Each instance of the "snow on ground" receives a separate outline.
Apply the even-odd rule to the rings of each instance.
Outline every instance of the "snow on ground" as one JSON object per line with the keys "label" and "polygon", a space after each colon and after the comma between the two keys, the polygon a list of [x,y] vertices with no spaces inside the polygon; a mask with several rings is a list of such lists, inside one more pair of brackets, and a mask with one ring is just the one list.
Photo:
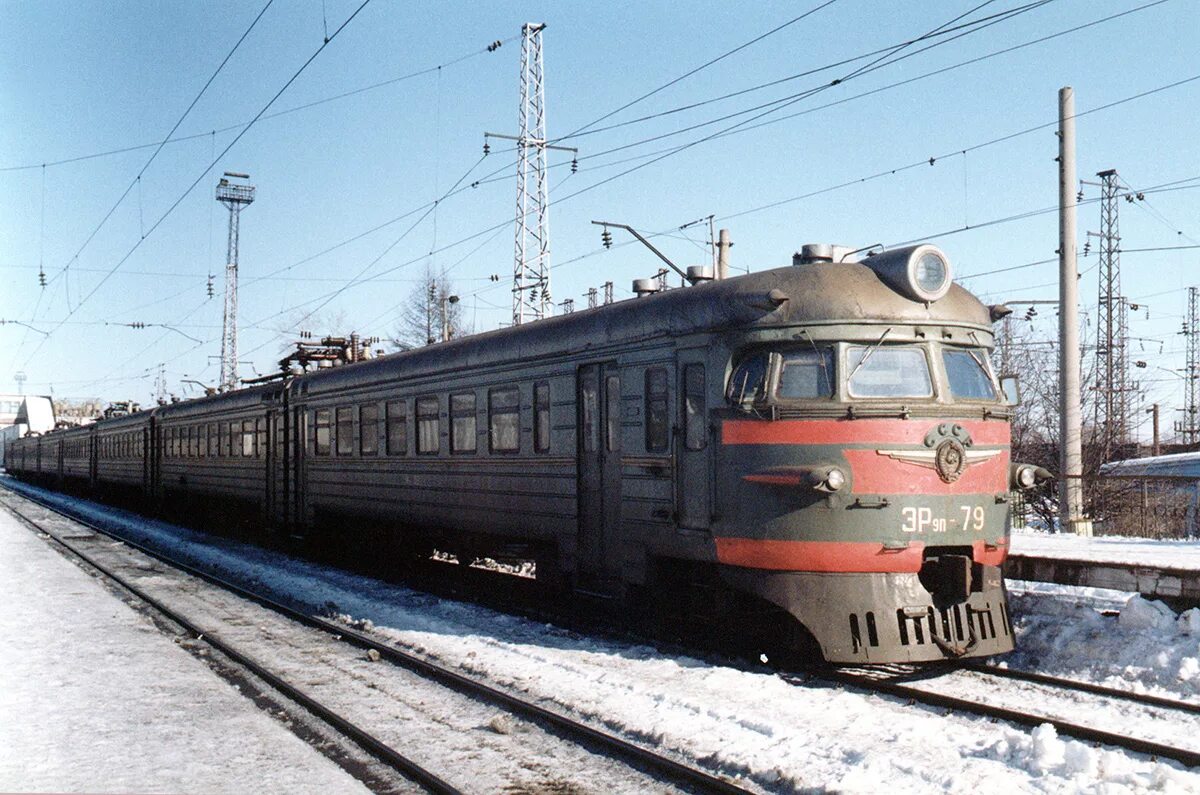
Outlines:
{"label": "snow on ground", "polygon": [[1031,531],[1013,531],[1011,538],[1011,554],[1028,556],[1117,563],[1133,563],[1151,566],[1200,570],[1200,540],[1153,540],[1138,538],[1111,536],[1084,537],[1063,533],[1050,533]]}
{"label": "snow on ground", "polygon": [[[136,518],[134,534],[181,557],[323,611],[336,613],[401,645],[562,710],[593,718],[610,730],[672,751],[686,760],[745,776],[764,790],[787,792],[812,788],[851,792],[925,793],[1200,792],[1200,772],[1059,737],[1049,725],[1031,731],[961,715],[951,715],[817,682],[792,682],[770,671],[743,671],[712,661],[665,654],[646,646],[592,638],[471,605],[454,602],[161,523]],[[1076,652],[1056,649],[1053,640],[1065,628],[1045,619],[1036,593],[1019,597],[1014,618],[1029,649],[1042,649],[1042,668],[1057,666]],[[87,510],[98,519],[121,512],[94,506]]]}
{"label": "snow on ground", "polygon": [[1003,659],[1012,667],[1037,670],[1142,692],[1156,692],[1162,695],[1190,697],[1200,695],[1200,609],[1193,608],[1179,614],[1161,602],[1116,591],[1035,583],[1009,582],[1017,650]]}
{"label": "snow on ground", "polygon": [[243,792],[366,792],[361,784],[265,714],[203,664],[163,635],[142,615],[130,609],[5,511],[0,510],[0,647],[0,791]]}

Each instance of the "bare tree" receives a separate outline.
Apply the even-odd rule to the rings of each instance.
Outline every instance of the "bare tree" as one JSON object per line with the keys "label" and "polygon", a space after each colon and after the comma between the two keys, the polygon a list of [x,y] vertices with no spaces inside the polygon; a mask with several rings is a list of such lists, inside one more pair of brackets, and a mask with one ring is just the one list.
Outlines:
{"label": "bare tree", "polygon": [[[993,363],[1003,375],[1016,374],[1021,378],[1021,401],[1012,420],[1012,460],[1036,465],[1058,474],[1061,467],[1058,457],[1060,433],[1059,355],[1057,335],[1042,333],[1031,323],[1009,316],[999,326]],[[1081,381],[1081,412],[1085,420],[1083,431],[1083,472],[1086,484],[1091,484],[1101,462],[1094,424],[1087,421],[1094,415],[1095,383],[1094,356],[1091,362],[1086,361]],[[1033,513],[1039,525],[1054,528],[1058,511],[1057,481],[1052,481],[1023,495],[1025,509]],[[1089,503],[1094,499],[1092,489],[1086,489]],[[1090,505],[1084,509],[1091,514]]]}
{"label": "bare tree", "polygon": [[450,338],[468,335],[471,330],[465,319],[462,304],[458,300],[452,285],[445,275],[436,273],[427,265],[423,277],[403,303],[398,323],[389,341],[397,350],[409,350],[441,340],[444,330],[448,329]]}

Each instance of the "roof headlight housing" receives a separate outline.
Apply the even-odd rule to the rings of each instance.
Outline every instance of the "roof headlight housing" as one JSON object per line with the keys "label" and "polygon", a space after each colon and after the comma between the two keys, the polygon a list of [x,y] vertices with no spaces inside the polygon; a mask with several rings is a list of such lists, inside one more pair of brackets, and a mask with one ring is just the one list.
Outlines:
{"label": "roof headlight housing", "polygon": [[932,249],[912,258],[911,272],[914,291],[929,297],[928,300],[936,300],[944,295],[948,289],[950,283],[949,272],[949,265],[941,252]]}
{"label": "roof headlight housing", "polygon": [[913,246],[884,252],[866,258],[863,263],[872,269],[892,288],[912,300],[929,303],[939,300],[946,295],[952,285],[952,269],[948,258],[938,247],[928,244]]}

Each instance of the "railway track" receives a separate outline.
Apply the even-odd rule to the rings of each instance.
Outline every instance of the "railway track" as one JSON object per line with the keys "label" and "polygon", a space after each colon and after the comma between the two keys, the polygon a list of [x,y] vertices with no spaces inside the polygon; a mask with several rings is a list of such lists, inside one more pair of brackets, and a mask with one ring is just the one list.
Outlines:
{"label": "railway track", "polygon": [[744,793],[754,791],[722,776],[678,762],[652,750],[456,672],[337,621],[307,613],[182,562],[125,538],[111,527],[103,527],[21,491],[7,487],[3,490],[86,529],[86,533],[56,531],[11,497],[0,498],[0,503],[19,519],[170,622],[209,645],[353,743],[392,771],[434,793],[455,793],[463,791],[430,766],[415,759],[413,753],[402,753],[369,729],[359,725],[275,671],[235,643],[227,642],[209,621],[194,619],[121,573],[86,547],[91,537],[114,539],[165,565],[305,627],[317,629],[340,644],[350,644],[370,655],[468,698],[497,707],[591,753],[602,754],[655,781],[699,793]]}
{"label": "railway track", "polygon": [[[1174,760],[1191,767],[1200,765],[1200,739],[1191,745],[1169,742],[1167,736],[1200,738],[1200,704],[1031,672],[980,665],[954,667],[886,666],[811,671],[806,676],[892,696],[928,706],[997,719],[1032,727],[1050,723],[1058,733],[1084,741],[1110,745],[1154,757]],[[1141,725],[1141,736],[1116,732],[1067,716],[1081,711],[1081,696],[1088,701],[1085,709],[1104,714],[1106,724]],[[996,685],[1001,680],[1020,683],[1017,687]]]}

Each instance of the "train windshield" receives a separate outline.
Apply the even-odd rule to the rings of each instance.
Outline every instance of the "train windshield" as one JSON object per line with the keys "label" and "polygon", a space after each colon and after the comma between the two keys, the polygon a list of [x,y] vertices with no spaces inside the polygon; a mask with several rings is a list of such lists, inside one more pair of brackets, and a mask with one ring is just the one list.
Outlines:
{"label": "train windshield", "polygon": [[833,397],[833,353],[830,348],[795,351],[783,354],[776,392],[776,396],[783,399],[808,399]]}
{"label": "train windshield", "polygon": [[995,383],[988,368],[986,356],[981,349],[944,349],[942,354],[951,394],[957,400],[994,400],[997,395]]}
{"label": "train windshield", "polygon": [[738,405],[753,404],[765,397],[767,375],[769,367],[769,355],[765,352],[759,352],[742,360],[735,369],[730,379],[727,391],[727,398],[729,402]]}
{"label": "train windshield", "polygon": [[931,397],[933,393],[930,373],[924,348],[912,346],[851,346],[847,352],[847,365],[849,369],[848,389],[851,396],[864,398]]}

